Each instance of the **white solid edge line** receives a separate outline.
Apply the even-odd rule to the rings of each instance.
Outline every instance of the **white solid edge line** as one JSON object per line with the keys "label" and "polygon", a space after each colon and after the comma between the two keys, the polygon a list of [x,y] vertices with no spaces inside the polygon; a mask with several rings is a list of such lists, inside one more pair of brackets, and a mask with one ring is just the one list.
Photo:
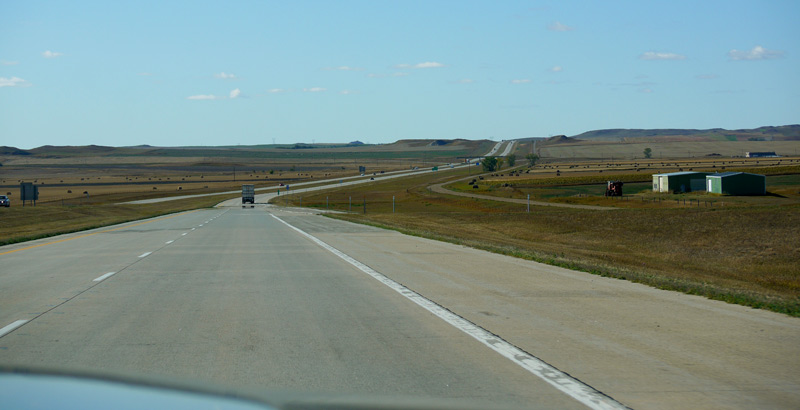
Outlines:
{"label": "white solid edge line", "polygon": [[0,329],[0,337],[2,337],[28,322],[28,320],[18,320]]}
{"label": "white solid edge line", "polygon": [[143,258],[151,254],[153,252],[147,252],[143,254],[138,256],[139,258]]}
{"label": "white solid edge line", "polygon": [[165,242],[165,244],[170,244],[174,242],[174,240],[170,240],[170,241]]}
{"label": "white solid edge line", "polygon": [[315,237],[271,214],[272,217],[379,281],[440,318],[500,354],[574,399],[593,409],[627,409],[629,408],[606,395],[509,343],[498,336],[463,318],[378,272]]}
{"label": "white solid edge line", "polygon": [[186,233],[182,233],[182,236],[186,236],[188,234]]}
{"label": "white solid edge line", "polygon": [[109,272],[95,279],[92,281],[99,282],[115,274],[117,272]]}

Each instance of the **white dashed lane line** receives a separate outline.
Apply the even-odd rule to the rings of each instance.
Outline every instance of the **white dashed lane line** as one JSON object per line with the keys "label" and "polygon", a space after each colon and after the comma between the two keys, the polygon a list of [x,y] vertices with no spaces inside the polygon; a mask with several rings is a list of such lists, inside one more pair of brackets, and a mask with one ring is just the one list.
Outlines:
{"label": "white dashed lane line", "polygon": [[147,252],[143,254],[138,256],[139,258],[143,258],[148,256],[153,252]]}
{"label": "white dashed lane line", "polygon": [[28,322],[28,320],[18,320],[0,329],[0,337],[2,337]]}
{"label": "white dashed lane line", "polygon": [[94,282],[98,282],[102,281],[115,274],[117,272],[109,272],[93,280]]}

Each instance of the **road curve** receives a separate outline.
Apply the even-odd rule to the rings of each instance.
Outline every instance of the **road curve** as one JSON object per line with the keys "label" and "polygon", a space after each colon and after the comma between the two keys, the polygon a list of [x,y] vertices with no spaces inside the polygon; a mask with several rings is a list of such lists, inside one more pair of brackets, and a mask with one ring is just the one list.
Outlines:
{"label": "road curve", "polygon": [[[570,204],[539,201],[529,201],[526,199],[508,198],[464,192],[455,191],[444,188],[444,185],[453,183],[455,181],[448,181],[448,182],[432,185],[428,187],[431,191],[443,194],[450,195],[503,202],[514,203],[537,206],[544,206],[568,208],[606,211],[618,209],[619,208],[590,205]],[[469,177],[461,180],[471,179],[476,177]]]}

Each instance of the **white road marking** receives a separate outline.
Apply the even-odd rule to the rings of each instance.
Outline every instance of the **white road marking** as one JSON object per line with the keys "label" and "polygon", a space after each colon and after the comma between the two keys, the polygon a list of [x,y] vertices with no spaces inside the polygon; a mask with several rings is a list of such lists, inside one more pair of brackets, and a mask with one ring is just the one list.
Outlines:
{"label": "white road marking", "polygon": [[197,227],[201,227],[205,225],[201,224]]}
{"label": "white road marking", "polygon": [[138,256],[139,258],[143,258],[151,254],[153,252],[147,252],[143,254]]}
{"label": "white road marking", "polygon": [[182,236],[186,236],[188,234],[186,233],[182,233]]}
{"label": "white road marking", "polygon": [[115,274],[117,272],[109,272],[95,279],[92,281],[99,282]]}
{"label": "white road marking", "polygon": [[196,228],[191,228],[192,231],[196,230]]}
{"label": "white road marking", "polygon": [[0,337],[2,337],[28,322],[28,320],[18,320],[0,329]]}
{"label": "white road marking", "polygon": [[498,336],[465,319],[385,276],[317,238],[271,214],[271,216],[309,239],[407,298],[483,344],[569,396],[592,409],[627,409],[629,408],[606,395],[509,343]]}
{"label": "white road marking", "polygon": [[174,242],[174,240],[170,240],[170,241],[165,242],[165,244],[170,244]]}

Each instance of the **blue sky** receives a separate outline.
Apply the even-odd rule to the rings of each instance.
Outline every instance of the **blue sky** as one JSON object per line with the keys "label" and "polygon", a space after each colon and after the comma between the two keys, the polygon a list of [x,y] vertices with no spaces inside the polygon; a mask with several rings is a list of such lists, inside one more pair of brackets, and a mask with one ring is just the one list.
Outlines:
{"label": "blue sky", "polygon": [[602,128],[742,128],[800,123],[800,2],[796,1],[286,1],[3,1],[0,16],[0,144],[28,148],[44,145],[216,145],[363,141],[381,144],[407,138],[505,139],[579,133]]}

